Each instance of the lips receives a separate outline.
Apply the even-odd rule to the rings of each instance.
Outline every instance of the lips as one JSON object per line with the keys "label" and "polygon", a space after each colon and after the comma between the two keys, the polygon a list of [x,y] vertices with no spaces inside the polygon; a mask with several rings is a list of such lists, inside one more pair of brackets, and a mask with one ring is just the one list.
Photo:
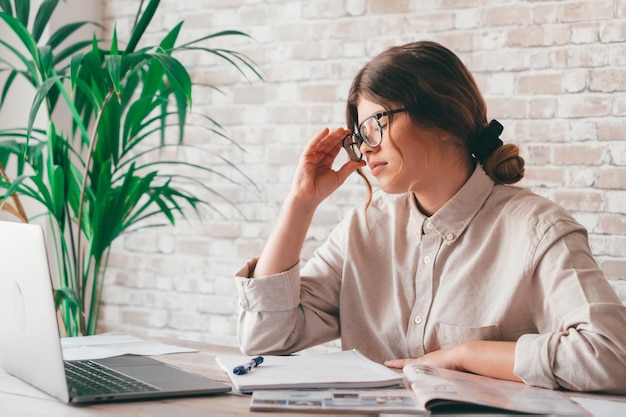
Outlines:
{"label": "lips", "polygon": [[383,168],[386,164],[387,163],[376,161],[370,161],[372,162],[368,162],[368,164],[373,175],[376,176]]}

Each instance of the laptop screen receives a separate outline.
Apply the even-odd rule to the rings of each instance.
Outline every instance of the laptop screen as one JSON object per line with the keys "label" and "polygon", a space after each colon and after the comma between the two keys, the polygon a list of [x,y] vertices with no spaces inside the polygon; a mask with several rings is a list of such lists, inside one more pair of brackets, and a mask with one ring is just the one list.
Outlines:
{"label": "laptop screen", "polygon": [[27,382],[64,402],[69,401],[60,341],[60,337],[53,296],[51,279],[43,231],[39,225],[0,221],[0,365],[9,373]]}

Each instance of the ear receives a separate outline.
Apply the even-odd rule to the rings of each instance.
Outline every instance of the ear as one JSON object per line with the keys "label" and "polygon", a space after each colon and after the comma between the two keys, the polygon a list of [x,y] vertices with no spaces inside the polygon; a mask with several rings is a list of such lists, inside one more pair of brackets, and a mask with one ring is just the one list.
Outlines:
{"label": "ear", "polygon": [[451,140],[453,136],[448,132],[441,130],[440,130],[437,132],[437,136],[439,140],[443,142],[447,142]]}

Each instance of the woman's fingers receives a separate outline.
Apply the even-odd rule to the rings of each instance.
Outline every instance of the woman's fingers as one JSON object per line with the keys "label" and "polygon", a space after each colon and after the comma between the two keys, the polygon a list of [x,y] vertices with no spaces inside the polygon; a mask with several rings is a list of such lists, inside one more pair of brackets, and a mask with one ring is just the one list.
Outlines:
{"label": "woman's fingers", "polygon": [[417,359],[413,359],[408,358],[404,359],[398,359],[388,360],[384,362],[384,365],[391,368],[396,368],[400,369],[409,364],[413,363],[417,363],[418,361]]}

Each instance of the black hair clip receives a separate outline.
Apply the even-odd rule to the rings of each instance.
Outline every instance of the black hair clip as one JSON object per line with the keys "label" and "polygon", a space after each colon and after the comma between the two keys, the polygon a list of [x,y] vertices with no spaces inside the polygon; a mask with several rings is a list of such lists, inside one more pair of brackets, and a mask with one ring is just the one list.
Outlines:
{"label": "black hair clip", "polygon": [[503,131],[503,127],[497,120],[493,119],[485,129],[480,134],[476,136],[471,147],[472,154],[478,161],[483,162],[499,147],[503,145],[503,141],[499,137]]}

